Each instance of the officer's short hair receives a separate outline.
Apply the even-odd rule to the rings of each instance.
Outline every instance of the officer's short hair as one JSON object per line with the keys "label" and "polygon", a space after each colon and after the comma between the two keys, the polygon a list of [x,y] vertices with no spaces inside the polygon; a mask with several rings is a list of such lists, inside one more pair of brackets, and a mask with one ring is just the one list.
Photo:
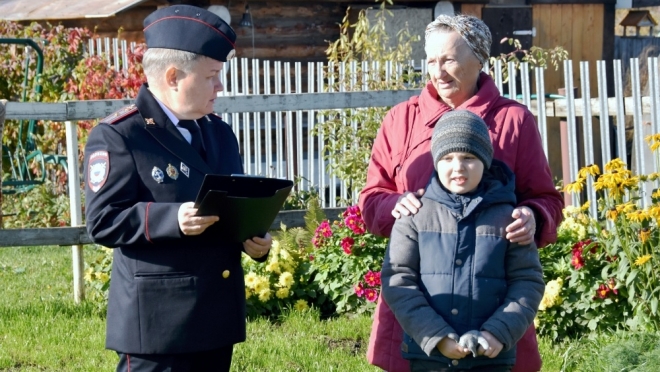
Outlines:
{"label": "officer's short hair", "polygon": [[149,81],[155,81],[162,78],[167,70],[167,68],[173,65],[176,68],[188,73],[192,71],[196,62],[202,58],[209,58],[201,55],[181,50],[161,48],[149,48],[144,54],[142,63],[145,75]]}

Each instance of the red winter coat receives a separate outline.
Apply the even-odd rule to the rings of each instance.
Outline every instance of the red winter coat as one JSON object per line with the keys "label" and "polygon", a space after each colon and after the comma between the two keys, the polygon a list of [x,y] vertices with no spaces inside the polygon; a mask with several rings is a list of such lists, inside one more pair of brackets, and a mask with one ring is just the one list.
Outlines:
{"label": "red winter coat", "polygon": [[[385,117],[374,144],[365,187],[361,192],[359,204],[367,227],[374,234],[389,236],[394,222],[391,212],[401,194],[407,191],[416,191],[425,187],[434,169],[430,148],[432,132],[438,119],[452,108],[439,100],[436,90],[430,81],[420,94],[392,108]],[[535,119],[525,106],[501,96],[492,79],[483,72],[479,80],[479,89],[476,94],[455,109],[466,109],[482,117],[488,126],[494,149],[494,157],[506,163],[516,175],[516,194],[519,206],[528,206],[535,212],[537,229],[536,242],[541,247],[556,240],[556,229],[562,218],[563,199],[553,184],[550,169],[543,151]],[[369,345],[368,356],[370,362],[390,372],[409,372],[408,362],[401,357],[400,349],[402,330],[387,305],[379,299]],[[518,343],[515,372],[540,370],[541,362],[533,326]]]}

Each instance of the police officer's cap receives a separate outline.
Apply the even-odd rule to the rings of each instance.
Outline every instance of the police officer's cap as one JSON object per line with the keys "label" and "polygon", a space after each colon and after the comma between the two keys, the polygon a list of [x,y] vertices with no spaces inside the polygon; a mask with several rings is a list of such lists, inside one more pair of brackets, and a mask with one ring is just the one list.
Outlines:
{"label": "police officer's cap", "polygon": [[230,60],[235,54],[234,50],[236,35],[233,29],[217,15],[199,7],[187,5],[176,5],[159,9],[149,15],[144,21],[144,31],[146,42],[148,48],[163,48],[181,50],[203,55],[222,62]]}

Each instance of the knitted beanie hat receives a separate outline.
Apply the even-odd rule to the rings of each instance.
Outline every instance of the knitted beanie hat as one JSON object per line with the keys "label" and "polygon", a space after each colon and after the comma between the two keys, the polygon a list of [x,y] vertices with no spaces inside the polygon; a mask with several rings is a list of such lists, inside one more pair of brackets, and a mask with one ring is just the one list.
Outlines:
{"label": "knitted beanie hat", "polygon": [[438,121],[434,129],[431,141],[431,150],[435,168],[440,159],[447,154],[454,152],[463,152],[472,154],[482,161],[486,169],[490,168],[493,157],[493,148],[490,140],[488,128],[484,121],[477,115],[467,110],[456,110],[444,114]]}

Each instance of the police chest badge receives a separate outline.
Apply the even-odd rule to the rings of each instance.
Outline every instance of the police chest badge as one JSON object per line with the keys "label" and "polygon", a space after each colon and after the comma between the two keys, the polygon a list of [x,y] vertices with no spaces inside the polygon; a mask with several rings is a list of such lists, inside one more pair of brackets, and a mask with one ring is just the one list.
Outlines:
{"label": "police chest badge", "polygon": [[168,164],[168,166],[166,169],[167,175],[174,180],[175,180],[178,178],[179,174],[178,170],[171,164]]}
{"label": "police chest badge", "polygon": [[87,175],[89,188],[94,192],[97,192],[104,185],[107,180],[110,166],[109,161],[109,155],[107,151],[96,151],[90,155],[88,166],[88,173]]}
{"label": "police chest badge", "polygon": [[162,170],[156,166],[154,166],[151,173],[152,177],[155,181],[159,183],[163,183],[164,179],[164,174]]}

